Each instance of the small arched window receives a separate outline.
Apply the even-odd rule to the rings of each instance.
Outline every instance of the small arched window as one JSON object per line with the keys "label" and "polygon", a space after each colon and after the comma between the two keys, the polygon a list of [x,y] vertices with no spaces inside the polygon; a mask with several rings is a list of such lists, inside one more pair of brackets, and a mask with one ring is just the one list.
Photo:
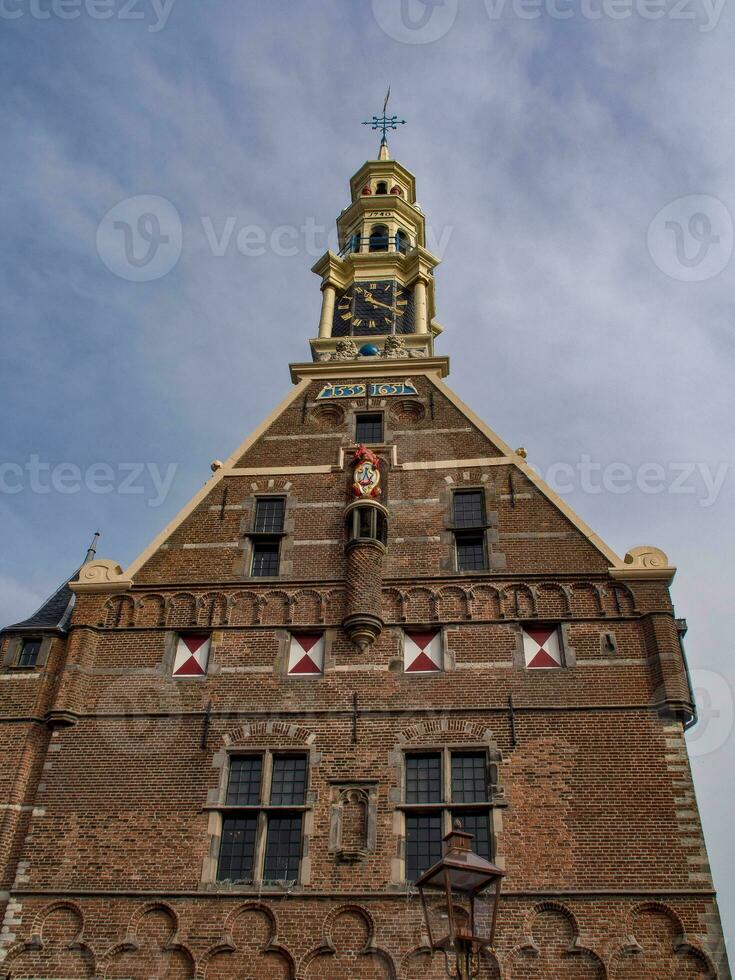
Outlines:
{"label": "small arched window", "polygon": [[407,233],[399,229],[396,233],[395,239],[396,251],[403,253],[407,253],[409,246],[409,242]]}
{"label": "small arched window", "polygon": [[387,251],[389,242],[388,229],[382,225],[376,225],[371,232],[369,242],[369,252]]}
{"label": "small arched window", "polygon": [[376,195],[384,195],[388,193],[387,182],[383,181],[379,181],[376,187]]}

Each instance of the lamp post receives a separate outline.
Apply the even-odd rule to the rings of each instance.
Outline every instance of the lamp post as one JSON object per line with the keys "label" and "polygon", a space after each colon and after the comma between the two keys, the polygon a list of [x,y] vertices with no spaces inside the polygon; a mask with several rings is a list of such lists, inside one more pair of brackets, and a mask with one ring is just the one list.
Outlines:
{"label": "lamp post", "polygon": [[[470,980],[479,976],[481,948],[493,946],[503,871],[474,852],[471,847],[472,835],[461,831],[461,821],[456,820],[452,831],[444,837],[445,856],[420,876],[416,883],[420,895],[430,948],[444,953],[446,974],[453,980]],[[476,912],[476,897],[494,885],[490,923],[487,935],[482,935]],[[427,892],[439,895],[438,920],[447,920],[449,932],[446,936],[437,936],[436,927],[432,929],[432,913],[427,902]]]}

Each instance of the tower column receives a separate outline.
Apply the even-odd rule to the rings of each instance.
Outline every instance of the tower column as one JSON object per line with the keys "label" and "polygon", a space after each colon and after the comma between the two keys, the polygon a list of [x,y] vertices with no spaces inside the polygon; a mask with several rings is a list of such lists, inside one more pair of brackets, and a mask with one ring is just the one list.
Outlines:
{"label": "tower column", "polygon": [[414,303],[416,328],[415,332],[418,334],[428,334],[429,330],[427,296],[427,285],[425,279],[419,278],[416,282],[414,288]]}
{"label": "tower column", "polygon": [[322,288],[323,297],[321,315],[319,327],[319,338],[327,338],[331,337],[336,295],[336,287],[328,282]]}

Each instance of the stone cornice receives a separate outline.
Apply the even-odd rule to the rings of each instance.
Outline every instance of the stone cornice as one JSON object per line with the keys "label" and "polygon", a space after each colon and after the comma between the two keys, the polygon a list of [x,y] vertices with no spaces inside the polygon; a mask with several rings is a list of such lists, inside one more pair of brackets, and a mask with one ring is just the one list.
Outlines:
{"label": "stone cornice", "polygon": [[652,568],[611,567],[609,573],[611,578],[624,582],[659,581],[667,585],[671,584],[677,570],[675,566],[666,566],[668,567]]}
{"label": "stone cornice", "polygon": [[297,383],[306,379],[329,379],[341,378],[359,380],[378,377],[398,377],[409,378],[413,375],[436,375],[441,378],[448,376],[450,363],[448,357],[427,357],[423,358],[405,358],[387,360],[382,358],[362,358],[357,360],[326,362],[296,362],[289,365],[292,382]]}

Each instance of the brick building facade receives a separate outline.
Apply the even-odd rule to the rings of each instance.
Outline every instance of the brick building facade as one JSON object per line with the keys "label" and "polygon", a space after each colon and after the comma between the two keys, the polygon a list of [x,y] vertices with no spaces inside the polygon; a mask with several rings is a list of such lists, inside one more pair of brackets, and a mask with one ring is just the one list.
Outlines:
{"label": "brick building facade", "polygon": [[193,501],[128,569],[93,555],[33,617],[3,631],[0,658],[0,977],[208,978],[437,978],[445,976],[442,957],[429,954],[414,878],[441,854],[441,838],[457,817],[474,837],[474,848],[506,871],[495,947],[483,956],[480,977],[625,980],[730,976],[683,734],[696,713],[669,588],[674,572],[662,551],[633,547],[622,561],[539,479],[524,459],[471,412],[444,383],[449,360],[435,355],[434,258],[427,250],[413,176],[388,156],[387,144],[351,180],[351,202],[338,219],[341,253],[325,255],[313,268],[322,280],[322,315],[310,362],[291,365],[293,386],[277,410],[215,472]]}

